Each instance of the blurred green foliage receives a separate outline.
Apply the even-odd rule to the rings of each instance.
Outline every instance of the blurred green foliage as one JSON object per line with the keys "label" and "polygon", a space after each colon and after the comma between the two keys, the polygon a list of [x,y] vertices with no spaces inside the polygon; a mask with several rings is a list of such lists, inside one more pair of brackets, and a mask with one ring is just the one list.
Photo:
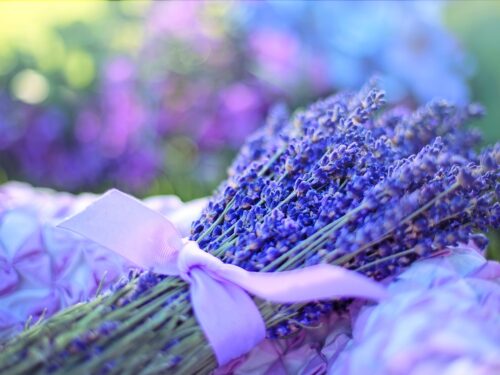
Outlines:
{"label": "blurred green foliage", "polygon": [[[470,55],[474,70],[470,84],[473,100],[480,102],[486,109],[486,117],[476,124],[482,131],[484,135],[484,143],[489,144],[500,141],[500,7],[500,1],[456,1],[450,3],[445,12],[445,19],[451,30],[462,44],[464,48]],[[500,261],[500,233],[496,232],[490,235],[489,257]]]}
{"label": "blurred green foliage", "polygon": [[470,83],[472,94],[472,99],[483,104],[487,111],[487,115],[478,125],[483,131],[486,143],[494,143],[500,139],[500,37],[500,1],[457,1],[450,4],[445,13],[445,18],[450,28],[464,48],[470,55],[474,70]]}

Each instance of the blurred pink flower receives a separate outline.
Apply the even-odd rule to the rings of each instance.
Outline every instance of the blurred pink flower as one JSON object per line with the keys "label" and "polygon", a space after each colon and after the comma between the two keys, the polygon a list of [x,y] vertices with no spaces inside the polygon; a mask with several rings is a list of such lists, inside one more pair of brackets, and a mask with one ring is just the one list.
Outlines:
{"label": "blurred pink flower", "polygon": [[194,2],[159,2],[154,4],[151,9],[148,27],[150,31],[155,34],[167,33],[179,37],[188,38],[198,31],[199,26],[199,13],[203,6],[202,2],[192,1]]}
{"label": "blurred pink flower", "polygon": [[281,31],[268,28],[270,29],[262,29],[254,31],[250,36],[249,44],[251,56],[254,56],[257,65],[257,69],[261,70],[264,75],[280,82],[287,82],[296,80],[299,67],[302,60],[299,41],[290,33]]}

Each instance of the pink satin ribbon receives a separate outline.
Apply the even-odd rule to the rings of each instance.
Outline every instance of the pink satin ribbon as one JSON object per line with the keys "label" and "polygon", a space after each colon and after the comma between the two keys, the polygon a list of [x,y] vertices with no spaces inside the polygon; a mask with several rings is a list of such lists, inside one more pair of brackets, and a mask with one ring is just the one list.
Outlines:
{"label": "pink satin ribbon", "polygon": [[57,226],[77,233],[121,255],[141,267],[165,275],[179,276],[190,285],[190,296],[195,316],[213,349],[219,364],[222,365],[249,351],[265,338],[265,325],[257,307],[248,293],[272,302],[283,303],[296,303],[330,299],[341,296],[366,298],[376,300],[385,297],[386,293],[382,286],[358,273],[334,266],[322,264],[291,271],[266,273],[249,272],[235,265],[226,264],[212,255],[201,250],[196,242],[182,239],[175,227],[165,217],[143,205],[140,201],[117,190],[110,190],[83,211],[63,221]]}

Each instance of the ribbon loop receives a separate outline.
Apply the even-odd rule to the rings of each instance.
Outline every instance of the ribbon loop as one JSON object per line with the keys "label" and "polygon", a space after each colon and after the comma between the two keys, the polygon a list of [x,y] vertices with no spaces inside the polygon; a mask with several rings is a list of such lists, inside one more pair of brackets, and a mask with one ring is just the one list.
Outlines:
{"label": "ribbon loop", "polygon": [[165,217],[143,205],[140,201],[117,190],[111,190],[83,211],[63,221],[58,226],[75,232],[119,254],[143,268],[152,269],[158,273],[180,277],[190,284],[190,296],[195,316],[221,365],[249,351],[265,338],[265,324],[256,305],[248,293],[252,294],[273,302],[284,303],[308,302],[342,296],[367,298],[377,300],[385,297],[386,293],[381,285],[355,272],[339,267],[323,264],[292,271],[269,273],[249,272],[237,266],[223,263],[220,259],[200,249],[196,242],[182,239],[175,227]]}
{"label": "ribbon loop", "polygon": [[194,268],[200,268],[214,275],[218,274],[223,264],[219,259],[201,250],[195,241],[185,241],[183,246],[179,253],[177,261],[177,268],[180,276],[187,281],[190,277],[190,271]]}

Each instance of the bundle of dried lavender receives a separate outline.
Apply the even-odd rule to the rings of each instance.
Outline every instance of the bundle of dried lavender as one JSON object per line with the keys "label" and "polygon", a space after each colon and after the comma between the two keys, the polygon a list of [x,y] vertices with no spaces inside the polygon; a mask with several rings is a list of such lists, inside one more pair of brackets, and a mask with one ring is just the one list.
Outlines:
{"label": "bundle of dried lavender", "polygon": [[[480,233],[500,224],[500,144],[476,155],[472,148],[477,143],[478,135],[463,128],[465,121],[480,114],[478,107],[456,108],[444,102],[434,102],[413,113],[398,107],[380,114],[384,94],[376,88],[368,87],[357,94],[344,93],[316,103],[288,119],[282,108],[272,113],[265,126],[246,143],[230,170],[230,177],[219,189],[199,219],[193,224],[191,239],[197,241],[202,249],[230,263],[252,271],[281,271],[326,262],[361,272],[378,280],[397,272],[419,258],[436,252],[448,246],[471,240],[481,247],[486,246],[485,237]],[[193,316],[185,281],[146,272],[130,275],[109,292],[87,303],[77,305],[26,331],[1,350],[0,370],[14,374],[26,372],[75,373],[164,373],[170,371],[185,373],[208,372],[216,366],[215,358]],[[296,333],[301,327],[314,326],[321,316],[347,303],[330,301],[283,306],[256,301],[269,329],[268,336],[277,338]]]}

